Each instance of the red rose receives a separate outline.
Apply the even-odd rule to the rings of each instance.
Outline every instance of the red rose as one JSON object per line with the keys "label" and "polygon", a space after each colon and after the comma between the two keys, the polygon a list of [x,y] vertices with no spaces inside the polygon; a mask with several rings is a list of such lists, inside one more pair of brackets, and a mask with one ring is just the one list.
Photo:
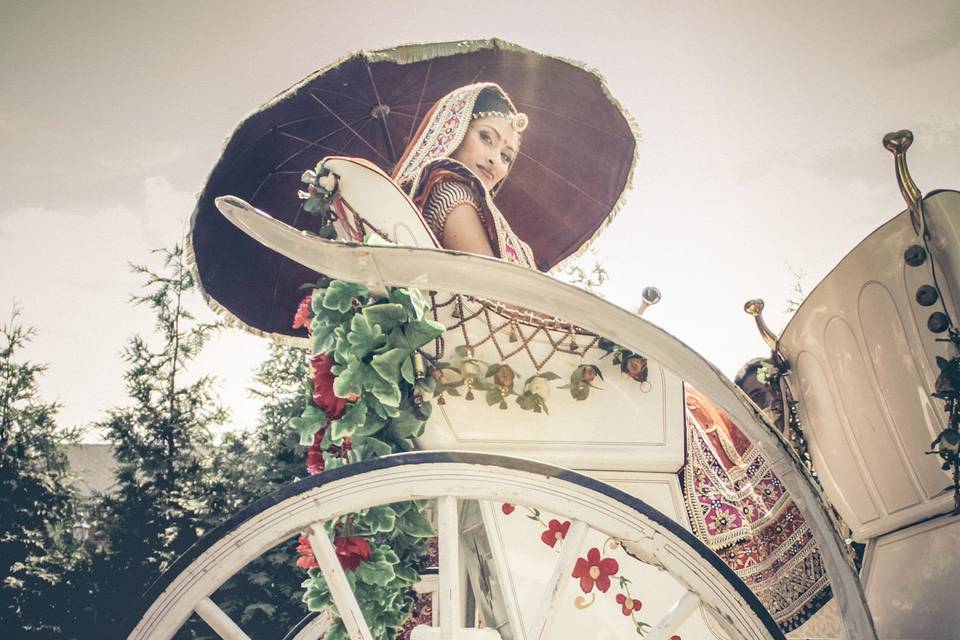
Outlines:
{"label": "red rose", "polygon": [[336,420],[342,417],[346,407],[347,399],[337,397],[334,393],[333,388],[335,377],[331,371],[334,362],[332,357],[326,354],[318,354],[311,359],[311,364],[314,372],[313,381],[313,400],[317,407],[324,411],[328,419]]}
{"label": "red rose", "polygon": [[355,570],[361,563],[369,558],[372,552],[370,545],[364,538],[357,536],[337,537],[334,541],[336,553],[342,567],[346,570]]}
{"label": "red rose", "polygon": [[502,512],[506,515],[510,515],[515,509],[514,505],[510,503],[503,503],[501,507]]}

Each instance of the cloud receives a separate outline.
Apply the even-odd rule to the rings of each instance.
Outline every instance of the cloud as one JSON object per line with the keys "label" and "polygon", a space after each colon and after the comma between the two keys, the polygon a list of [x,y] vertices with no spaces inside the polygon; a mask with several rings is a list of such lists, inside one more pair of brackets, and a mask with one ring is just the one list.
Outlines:
{"label": "cloud", "polygon": [[[182,241],[194,195],[174,189],[166,178],[158,175],[142,182],[142,205],[135,210],[122,206],[105,206],[91,211],[76,211],[66,207],[28,207],[0,213],[0,314],[6,315],[15,299],[23,308],[23,323],[37,328],[37,337],[25,355],[33,361],[50,363],[49,369],[41,384],[46,396],[62,401],[61,424],[83,424],[99,418],[108,407],[124,402],[123,373],[126,364],[118,358],[128,338],[135,333],[151,334],[153,319],[146,309],[129,305],[129,296],[138,290],[143,281],[129,270],[129,262],[157,265],[157,259],[150,252]],[[232,404],[242,400],[253,363],[246,360],[263,355],[241,340],[244,347],[219,347],[236,359],[227,370],[206,370],[214,374],[234,375],[228,386]],[[212,315],[196,297],[197,311]]]}
{"label": "cloud", "polygon": [[906,67],[934,60],[943,56],[960,46],[960,5],[954,5],[946,14],[941,22],[922,32],[892,45],[882,50],[879,57],[881,63],[888,66],[898,68]]}

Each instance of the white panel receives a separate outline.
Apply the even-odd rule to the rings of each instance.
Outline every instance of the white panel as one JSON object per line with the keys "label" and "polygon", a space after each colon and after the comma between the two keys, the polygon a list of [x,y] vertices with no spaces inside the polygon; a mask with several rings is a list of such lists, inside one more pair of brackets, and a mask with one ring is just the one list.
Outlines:
{"label": "white panel", "polygon": [[848,440],[849,436],[842,422],[831,392],[831,386],[820,364],[812,353],[804,351],[795,359],[793,376],[799,381],[798,388],[802,422],[805,429],[815,467],[818,471],[826,494],[850,526],[855,529],[859,524],[872,522],[881,516],[867,485],[866,475],[859,454]]}
{"label": "white panel", "polygon": [[871,378],[866,369],[859,346],[850,326],[841,318],[834,318],[827,324],[824,342],[834,379],[843,389],[842,402],[848,423],[861,454],[871,472],[872,478],[879,493],[879,498],[887,513],[892,513],[916,504],[918,500],[910,478],[903,468],[898,450],[886,427],[884,417],[878,407]]}
{"label": "white panel", "polygon": [[[918,497],[929,498],[938,495],[943,489],[943,475],[936,458],[924,454],[935,436],[927,422],[928,417],[935,414],[939,407],[935,407],[923,384],[923,374],[918,369],[907,339],[907,334],[890,291],[879,283],[867,283],[861,294],[859,309],[864,338],[878,383],[882,401],[895,425],[902,425],[894,434],[901,466],[914,474],[914,482],[922,484],[923,492]],[[890,429],[890,423],[885,419],[883,427]],[[915,485],[914,490],[920,492],[921,488]]]}
{"label": "white panel", "polygon": [[[951,356],[949,348],[925,327],[928,316],[940,306],[921,307],[914,298],[918,286],[932,283],[930,264],[935,261],[945,302],[953,317],[960,316],[954,302],[960,279],[960,194],[949,192],[931,196],[925,202],[932,239],[932,256],[920,267],[907,267],[902,259],[906,248],[919,242],[905,211],[868,236],[812,291],[780,337],[781,350],[793,366],[792,376],[801,390],[801,414],[815,464],[826,491],[860,541],[914,523],[949,509],[951,498],[941,492],[950,479],[925,452],[944,422],[941,402],[929,398],[938,372],[934,358]],[[836,431],[850,429],[845,439]],[[829,371],[808,371],[820,365]]]}
{"label": "white panel", "polygon": [[960,623],[960,598],[957,593],[957,584],[960,579],[960,556],[956,553],[960,545],[960,517],[944,517],[878,538],[871,543],[865,559],[863,581],[867,597],[880,637],[886,640],[922,639],[927,640],[956,640]]}

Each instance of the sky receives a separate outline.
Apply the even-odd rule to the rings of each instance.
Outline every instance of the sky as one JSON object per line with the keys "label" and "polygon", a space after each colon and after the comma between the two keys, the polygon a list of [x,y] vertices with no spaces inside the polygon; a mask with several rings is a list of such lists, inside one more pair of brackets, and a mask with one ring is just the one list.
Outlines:
{"label": "sky", "polygon": [[[61,402],[60,424],[88,426],[125,401],[120,354],[131,334],[151,331],[151,314],[128,303],[140,284],[128,264],[159,264],[152,250],[181,241],[197,195],[227,136],[245,115],[304,76],[354,51],[409,43],[498,37],[538,51],[583,62],[599,71],[641,129],[640,154],[627,204],[594,247],[609,275],[605,296],[625,307],[637,306],[643,286],[660,287],[663,299],[645,315],[730,374],[766,349],[742,305],[749,298],[764,297],[768,324],[778,333],[790,317],[785,309],[798,281],[807,294],[858,241],[903,209],[890,156],[879,143],[887,131],[909,127],[917,136],[908,161],[921,190],[960,187],[960,4],[954,1],[789,3],[723,1],[715,2],[481,2],[202,2],[0,1],[0,322],[19,304],[22,322],[38,332],[24,356],[50,366],[40,382],[44,396]],[[248,428],[255,423],[257,404],[246,391],[266,350],[262,340],[233,329],[217,339],[195,365],[196,375],[214,373],[221,401],[231,409],[230,428]]]}

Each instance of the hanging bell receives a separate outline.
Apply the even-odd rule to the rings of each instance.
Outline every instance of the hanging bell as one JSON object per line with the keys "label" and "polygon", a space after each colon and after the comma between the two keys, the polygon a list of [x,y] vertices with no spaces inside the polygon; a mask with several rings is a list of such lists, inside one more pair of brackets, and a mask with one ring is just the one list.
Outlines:
{"label": "hanging bell", "polygon": [[515,324],[511,323],[509,327],[509,343],[515,343],[519,340],[517,328]]}

